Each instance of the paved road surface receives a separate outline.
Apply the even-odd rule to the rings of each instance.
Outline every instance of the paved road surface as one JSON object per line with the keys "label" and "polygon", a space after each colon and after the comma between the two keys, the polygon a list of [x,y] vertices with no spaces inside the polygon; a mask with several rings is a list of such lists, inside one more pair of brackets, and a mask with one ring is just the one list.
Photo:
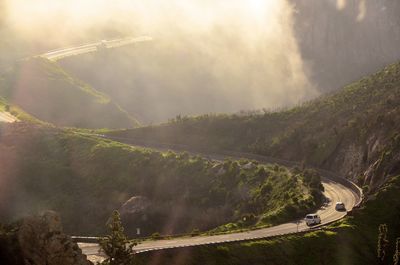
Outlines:
{"label": "paved road surface", "polygon": [[[310,228],[306,226],[304,221],[301,219],[298,227],[295,219],[294,221],[276,226],[247,232],[210,236],[202,236],[186,238],[180,238],[168,240],[148,241],[142,243],[133,248],[138,252],[143,252],[162,249],[178,248],[180,247],[202,245],[239,241],[264,238],[280,235],[289,234],[309,230]],[[325,189],[324,195],[328,200],[326,204],[316,212],[321,216],[322,225],[341,219],[346,215],[346,212],[335,211],[335,204],[338,200],[344,202],[347,210],[351,210],[360,200],[359,196],[351,189],[339,183],[323,177],[322,183]],[[99,248],[97,244],[89,243],[78,243],[84,254],[88,255],[90,259],[96,261],[101,260],[101,255],[99,255]]]}
{"label": "paved road surface", "polygon": [[[295,233],[301,231],[305,231],[309,229],[301,219],[299,224],[295,221],[268,228],[245,232],[211,236],[201,236],[186,238],[178,238],[169,240],[147,241],[137,245],[134,249],[138,252],[152,251],[152,250],[211,244],[239,241],[254,239],[265,238],[280,235]],[[344,202],[348,210],[351,210],[355,204],[359,201],[357,194],[347,187],[341,184],[328,179],[323,179],[323,184],[325,188],[324,194],[328,200],[326,204],[316,212],[321,216],[322,224],[326,224],[344,217],[347,212],[340,212],[335,210],[335,202],[340,201]],[[69,48],[54,50],[40,56],[55,61],[67,57],[96,51],[102,48],[112,48],[139,42],[151,41],[152,38],[144,36],[144,37],[119,39],[117,40],[105,41]],[[100,257],[99,252],[99,248],[98,244],[79,243],[80,246],[84,253],[93,259]],[[9,114],[4,112],[0,114],[0,121],[12,122],[17,119]]]}
{"label": "paved road surface", "polygon": [[56,61],[68,57],[97,51],[103,48],[114,48],[136,43],[152,41],[153,39],[147,36],[140,36],[142,37],[116,39],[112,40],[106,40],[99,42],[92,43],[79,46],[59,49],[53,50],[39,56],[53,61]]}
{"label": "paved road surface", "polygon": [[18,119],[8,112],[0,112],[0,122],[12,123],[13,122],[18,121]]}

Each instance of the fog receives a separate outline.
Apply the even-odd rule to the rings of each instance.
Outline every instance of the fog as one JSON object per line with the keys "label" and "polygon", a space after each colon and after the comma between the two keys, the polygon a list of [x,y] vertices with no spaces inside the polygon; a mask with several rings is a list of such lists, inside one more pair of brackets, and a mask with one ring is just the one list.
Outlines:
{"label": "fog", "polygon": [[311,69],[309,79],[322,92],[331,91],[339,88],[367,75],[375,72],[390,64],[400,60],[400,5],[400,1],[392,0],[371,1],[367,0],[290,0],[295,7],[294,22],[294,31],[304,63]]}
{"label": "fog", "polygon": [[[365,0],[281,0],[214,1],[208,0],[176,1],[150,0],[146,1],[72,0],[0,0],[0,68],[9,66],[16,60],[52,49],[82,43],[127,36],[149,35],[154,38],[153,42],[68,59],[59,63],[66,66],[67,70],[105,92],[145,124],[161,122],[180,114],[191,115],[213,112],[236,112],[243,110],[280,108],[294,105],[315,97],[326,90],[333,90],[400,58],[400,1],[394,0],[371,1]],[[14,151],[9,148],[3,138],[0,143],[5,151],[0,154],[0,207],[5,205],[5,195],[13,193],[12,182],[13,177],[5,178],[3,172],[11,172],[16,169]],[[26,212],[30,206],[25,206],[14,211]],[[34,202],[33,198],[26,194],[27,200]]]}
{"label": "fog", "polygon": [[[43,52],[55,48],[126,36],[151,35],[154,39],[152,44],[135,48],[128,52],[111,54],[103,65],[89,65],[68,69],[73,73],[116,98],[123,107],[146,123],[163,121],[178,114],[189,115],[213,112],[234,112],[260,108],[272,109],[291,106],[315,97],[322,92],[335,89],[379,69],[387,64],[400,59],[399,2],[391,0],[376,1],[358,0],[285,0],[213,1],[209,0],[171,1],[152,0],[144,1],[71,0],[67,1],[39,0],[0,0],[2,35],[0,61],[9,63],[14,59]],[[154,113],[146,116],[150,105]],[[81,73],[91,68],[93,73]]]}
{"label": "fog", "polygon": [[[187,98],[185,105],[190,105],[190,101],[196,101],[199,108],[188,108],[168,113],[169,118],[179,114],[197,114],[211,112],[234,112],[246,109],[277,108],[296,104],[316,96],[317,92],[307,78],[307,68],[302,62],[292,28],[293,9],[285,0],[215,1],[162,1],[158,0],[142,1],[61,1],[41,0],[37,1],[11,0],[6,2],[8,9],[7,23],[12,30],[22,37],[24,41],[29,41],[37,52],[52,48],[66,46],[76,43],[123,36],[151,35],[155,40],[157,49],[171,49],[176,52],[177,58],[169,58],[170,62],[160,65],[167,68],[156,67],[148,70],[154,76],[168,76],[168,84],[164,87],[182,91],[182,95],[196,95],[198,98]],[[171,74],[178,59],[185,65],[185,69],[190,69],[195,72],[186,71],[184,75]],[[204,86],[208,93],[201,98],[200,93],[186,94],[187,90],[201,90]],[[197,77],[201,75],[205,78],[196,78],[196,82],[190,79],[191,74]],[[168,51],[158,50],[161,57]],[[208,106],[207,101],[212,98],[212,106]],[[164,104],[163,102],[153,102],[153,104]],[[155,119],[150,122],[157,122],[161,119]],[[169,105],[176,102],[164,102]],[[159,112],[164,112],[162,106]]]}

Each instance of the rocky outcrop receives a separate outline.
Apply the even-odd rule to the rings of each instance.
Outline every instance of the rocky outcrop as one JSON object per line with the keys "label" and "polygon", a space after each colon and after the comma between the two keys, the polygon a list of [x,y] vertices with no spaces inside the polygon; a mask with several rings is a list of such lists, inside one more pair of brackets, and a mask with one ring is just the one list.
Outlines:
{"label": "rocky outcrop", "polygon": [[362,187],[368,187],[366,191],[374,191],[387,181],[389,178],[400,174],[400,138],[399,134],[389,137],[392,133],[383,129],[381,132],[377,131],[371,134],[365,142],[359,143],[352,142],[342,146],[332,157],[324,166],[332,171],[336,171],[347,178],[352,180]]}
{"label": "rocky outcrop", "polygon": [[121,206],[120,211],[121,215],[138,214],[139,214],[146,210],[151,204],[151,203],[146,197],[140,196],[136,196],[132,197]]}
{"label": "rocky outcrop", "polygon": [[[150,200],[146,197],[142,196],[134,196],[129,199],[120,207],[119,211],[121,215],[121,220],[125,229],[125,232],[128,236],[133,237],[147,235],[151,234],[149,231],[155,230],[155,227],[159,227],[159,223],[154,223],[154,219],[158,219],[156,216],[164,213],[165,208],[159,203],[155,203]],[[152,227],[147,231],[142,229],[144,227]]]}
{"label": "rocky outcrop", "polygon": [[[6,255],[17,255],[21,259],[15,264],[36,265],[89,265],[91,264],[76,243],[68,236],[63,233],[60,217],[56,212],[49,211],[39,216],[34,216],[25,218],[16,225],[12,231],[7,234],[7,238],[12,238],[13,251],[7,250],[0,251],[0,253],[9,253]],[[6,249],[11,247],[2,245],[0,249]],[[10,260],[10,257],[4,257],[5,260]]]}

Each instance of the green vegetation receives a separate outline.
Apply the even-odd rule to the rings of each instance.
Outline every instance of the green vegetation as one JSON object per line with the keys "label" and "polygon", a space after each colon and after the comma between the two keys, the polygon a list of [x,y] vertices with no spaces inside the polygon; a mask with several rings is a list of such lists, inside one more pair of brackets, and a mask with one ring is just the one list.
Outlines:
{"label": "green vegetation", "polygon": [[[268,226],[301,217],[308,212],[317,208],[322,201],[321,189],[323,190],[319,174],[311,170],[302,171],[295,169],[292,173],[283,167],[270,165],[266,167],[257,168],[256,175],[250,174],[245,170],[240,173],[246,177],[239,184],[239,189],[237,192],[243,193],[243,189],[247,189],[253,185],[256,180],[254,187],[250,190],[249,195],[246,200],[240,203],[236,209],[235,214],[239,220],[234,223],[229,223],[219,227],[210,232],[215,233],[238,230],[248,227],[257,226]],[[264,182],[259,181],[260,176],[266,176]],[[304,194],[304,187],[309,191]]]}
{"label": "green vegetation", "polygon": [[124,229],[121,222],[120,216],[118,211],[114,211],[112,215],[111,219],[108,224],[108,229],[110,230],[110,234],[100,239],[99,243],[102,250],[107,257],[104,261],[97,264],[102,265],[133,265],[137,264],[136,260],[135,253],[132,248],[138,243],[129,241],[127,237],[124,233]]}
{"label": "green vegetation", "polygon": [[389,244],[389,242],[387,238],[388,228],[386,224],[381,224],[379,227],[379,231],[377,249],[377,257],[380,264],[383,264],[385,260],[386,256],[387,248]]}
{"label": "green vegetation", "polygon": [[[322,200],[319,174],[310,170],[290,169],[277,165],[262,165],[254,161],[229,159],[218,162],[185,153],[159,152],[134,147],[99,138],[89,134],[87,129],[60,129],[44,124],[1,124],[0,161],[0,174],[4,184],[0,188],[0,219],[7,220],[47,209],[59,210],[68,233],[97,235],[104,232],[102,227],[113,210],[120,209],[127,234],[134,235],[137,228],[141,228],[142,235],[160,238],[172,233],[186,233],[194,236],[211,229],[210,233],[220,233],[272,225],[294,219],[318,207]],[[186,145],[188,150],[217,151],[242,151],[272,156],[338,170],[358,181],[369,198],[364,207],[342,221],[332,225],[325,230],[267,240],[167,251],[155,254],[161,264],[171,264],[178,257],[184,257],[182,264],[350,264],[398,263],[398,243],[396,239],[400,230],[400,204],[398,197],[400,190],[400,104],[400,64],[394,64],[377,73],[352,84],[333,94],[325,96],[297,107],[279,112],[247,113],[232,115],[206,115],[199,117],[178,117],[167,124],[122,131],[98,131],[112,136],[125,137],[133,140]],[[18,99],[19,93],[10,88],[19,88],[16,73],[32,78],[23,71],[33,71],[34,86],[45,85],[44,80],[55,86],[72,85],[98,105],[112,104],[105,96],[68,77],[59,67],[42,59],[36,59],[16,65],[15,71],[8,71],[0,81],[0,90],[7,99],[0,102],[0,109],[21,114],[8,101]],[[62,93],[55,89],[50,96],[63,101],[65,91],[74,91],[68,100],[77,96],[73,89],[63,89]],[[80,109],[76,106],[89,106],[83,101],[67,108]],[[65,113],[65,106],[53,112],[46,109],[46,113]],[[144,261],[154,258],[151,253],[140,256]],[[118,220],[115,232],[119,235],[120,225]],[[134,203],[125,207],[120,206],[130,201]]]}
{"label": "green vegetation", "polygon": [[19,120],[24,121],[35,123],[41,123],[41,121],[40,121],[24,111],[18,107],[14,105],[9,104],[4,98],[0,97],[0,112],[8,112]]}
{"label": "green vegetation", "polygon": [[[132,197],[140,197],[145,203],[132,205],[125,211],[121,211],[127,234],[135,234],[137,226],[142,228],[142,235],[150,235],[155,232],[162,234],[190,232],[197,228],[203,231],[231,222],[235,222],[235,227],[248,227],[254,225],[269,225],[296,218],[317,207],[321,201],[321,186],[318,174],[310,171],[291,170],[277,165],[262,165],[247,160],[216,162],[185,153],[159,152],[134,147],[106,140],[71,130],[65,131],[50,127],[29,125],[21,123],[5,125],[1,128],[2,140],[0,147],[0,167],[10,192],[4,193],[0,212],[4,219],[17,217],[23,214],[30,214],[49,209],[59,212],[65,225],[67,233],[96,235],[104,231],[103,226],[112,211],[119,208]],[[248,216],[253,216],[250,222],[239,221]],[[130,209],[143,208],[144,209],[130,214]]]}
{"label": "green vegetation", "polygon": [[7,70],[0,78],[0,96],[4,98],[12,104],[21,108],[25,111],[41,120],[53,123],[60,126],[70,126],[88,128],[131,128],[138,125],[137,121],[129,115],[107,97],[81,81],[69,75],[60,68],[57,64],[42,58],[34,58],[15,63],[14,67]]}
{"label": "green vegetation", "polygon": [[398,265],[400,262],[400,238],[399,236],[396,240],[396,244],[395,251],[393,257],[393,263],[394,265]]}
{"label": "green vegetation", "polygon": [[395,245],[396,239],[399,235],[400,222],[399,215],[400,203],[398,196],[400,189],[400,175],[387,182],[374,196],[376,199],[368,201],[362,209],[353,212],[353,216],[347,217],[343,220],[333,224],[321,231],[309,232],[302,235],[292,235],[273,239],[218,245],[203,246],[186,249],[160,251],[156,253],[139,254],[144,264],[157,257],[157,264],[196,265],[206,264],[231,265],[258,264],[320,264],[335,265],[350,264],[354,265],[377,264],[377,248],[378,228],[381,223],[386,223],[388,228],[387,239],[391,243],[386,252],[385,264],[393,264],[390,253],[395,253]]}
{"label": "green vegetation", "polygon": [[[279,112],[249,113],[234,115],[207,115],[199,117],[180,117],[164,125],[108,133],[109,135],[149,141],[184,145],[188,148],[211,152],[222,150],[235,150],[263,154],[297,161],[337,170],[357,180],[367,193],[367,200],[363,207],[352,212],[351,216],[320,231],[268,240],[212,246],[205,246],[182,250],[169,250],[141,255],[144,261],[149,261],[156,256],[160,265],[169,263],[190,265],[205,264],[341,264],[377,264],[384,255],[383,264],[393,264],[397,259],[398,247],[395,243],[400,231],[400,203],[398,196],[400,189],[400,134],[400,104],[400,63],[390,66],[377,73],[348,86],[339,91],[295,108]],[[380,229],[382,234],[378,243],[379,228],[380,224],[387,224]]]}
{"label": "green vegetation", "polygon": [[205,115],[197,117],[179,117],[163,125],[146,127],[130,130],[112,132],[108,135],[166,143],[183,144],[193,149],[199,149],[209,151],[227,150],[242,151],[272,156],[295,161],[300,161],[320,167],[324,167],[336,170],[340,169],[342,173],[347,174],[353,170],[351,177],[358,177],[373,161],[380,153],[379,147],[384,146],[400,128],[400,69],[400,62],[389,66],[377,73],[362,79],[334,93],[321,97],[297,107],[282,111],[274,112],[267,111],[250,113],[241,113],[234,115]]}

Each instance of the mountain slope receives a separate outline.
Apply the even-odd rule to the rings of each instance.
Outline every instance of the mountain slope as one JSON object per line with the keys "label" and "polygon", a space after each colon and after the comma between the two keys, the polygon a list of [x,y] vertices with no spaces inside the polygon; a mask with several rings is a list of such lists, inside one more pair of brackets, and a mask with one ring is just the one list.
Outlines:
{"label": "mountain slope", "polygon": [[[399,230],[400,226],[399,213],[400,203],[398,196],[400,189],[400,175],[387,182],[375,195],[375,199],[366,203],[363,209],[353,212],[352,216],[346,218],[342,221],[329,226],[322,231],[315,231],[302,234],[280,237],[279,238],[237,243],[229,243],[221,245],[213,245],[158,251],[140,254],[143,264],[151,263],[157,265],[165,264],[186,265],[218,265],[277,264],[304,265],[314,264],[337,265],[349,264],[354,265],[377,264],[394,264],[392,259],[395,248],[396,237],[400,236]],[[378,226],[383,223],[387,224],[389,245],[387,249],[385,262],[379,263],[376,257],[378,233]]]}
{"label": "mountain slope", "polygon": [[[320,98],[298,107],[279,112],[245,115],[228,115],[193,117],[179,117],[173,122],[164,125],[108,133],[109,135],[129,138],[131,142],[146,140],[156,142],[183,144],[188,148],[212,151],[216,149],[225,150],[230,149],[265,154],[287,159],[301,161],[340,172],[356,180],[364,189],[366,197],[362,207],[353,211],[343,220],[321,231],[261,241],[207,246],[185,249],[160,251],[141,255],[144,262],[156,260],[155,264],[234,264],[238,265],[247,264],[391,264],[400,225],[400,203],[398,196],[400,189],[400,65],[399,62],[348,86],[337,92]],[[378,228],[380,224],[387,224],[389,244],[384,263],[378,263],[376,256],[377,248]]]}
{"label": "mountain slope", "polygon": [[[165,234],[190,232],[194,229],[207,230],[231,222],[237,229],[254,225],[269,225],[294,219],[316,208],[322,203],[320,176],[310,171],[296,171],[276,165],[260,165],[246,160],[217,162],[198,157],[193,157],[185,153],[159,152],[130,146],[102,139],[72,130],[65,131],[51,126],[34,125],[20,122],[0,125],[0,200],[0,223],[29,214],[39,213],[44,210],[50,209],[60,212],[67,231],[74,234],[95,235],[104,232],[106,222],[113,210],[118,209],[126,202],[125,207],[121,208],[123,220],[127,222],[127,232],[135,233],[137,227],[141,227],[143,236],[158,232]],[[242,221],[243,216],[251,217],[247,223]]]}
{"label": "mountain slope", "polygon": [[13,68],[9,69],[0,78],[0,95],[9,101],[9,102],[18,106],[34,116],[44,121],[50,122],[60,126],[68,126],[88,128],[131,128],[138,125],[137,121],[109,99],[108,97],[100,93],[84,83],[68,75],[56,64],[41,58],[34,58],[16,63]]}
{"label": "mountain slope", "polygon": [[279,112],[258,113],[239,115],[208,115],[197,117],[180,117],[169,123],[158,126],[145,127],[132,130],[110,132],[108,135],[157,142],[183,144],[192,148],[215,150],[236,150],[262,154],[290,160],[300,161],[320,167],[331,169],[358,181],[361,184],[376,186],[384,181],[383,176],[373,178],[365,172],[367,168],[377,163],[386,147],[390,146],[400,130],[400,62],[389,66],[377,73],[366,77],[345,87],[339,91],[294,108]]}
{"label": "mountain slope", "polygon": [[39,123],[41,122],[19,108],[17,106],[9,104],[9,102],[3,98],[1,96],[0,98],[0,115],[5,115],[7,121],[13,122],[18,120],[29,121],[35,123]]}

